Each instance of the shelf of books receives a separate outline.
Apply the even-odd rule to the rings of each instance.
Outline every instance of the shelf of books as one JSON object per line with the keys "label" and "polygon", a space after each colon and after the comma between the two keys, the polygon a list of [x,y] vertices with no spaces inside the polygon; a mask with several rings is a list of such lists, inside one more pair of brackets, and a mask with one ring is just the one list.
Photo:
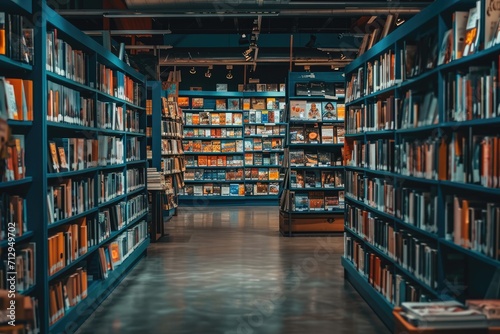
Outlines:
{"label": "shelf of books", "polygon": [[[254,91],[250,85],[237,92],[218,91],[214,92],[194,91],[179,91],[179,103],[183,108],[185,120],[183,147],[186,157],[185,190],[182,199],[187,203],[196,203],[200,195],[206,200],[212,201],[232,199],[239,205],[245,202],[252,203],[259,201],[271,203],[278,198],[278,193],[282,182],[281,167],[283,159],[283,147],[287,130],[287,125],[284,119],[284,92],[276,91]],[[260,85],[266,87],[270,85]]]}
{"label": "shelf of books", "polygon": [[[149,111],[148,120],[149,135],[148,140],[148,157],[149,161],[148,178],[148,189],[150,192],[150,206],[159,201],[153,197],[161,196],[161,209],[155,210],[162,213],[154,215],[160,220],[152,225],[158,225],[162,229],[163,223],[176,215],[178,204],[178,196],[184,186],[184,181],[185,163],[182,145],[183,127],[183,121],[182,110],[173,96],[169,100],[163,96],[161,82],[151,81],[148,84],[148,97],[152,98],[147,102]],[[155,176],[157,171],[161,173],[159,178]]]}
{"label": "shelf of books", "polygon": [[290,236],[294,234],[339,232],[343,230],[344,188],[343,148],[345,139],[344,118],[345,111],[344,102],[344,78],[341,73],[332,72],[304,73],[290,72],[288,79],[287,101],[288,107],[287,119],[289,135],[285,147],[285,181],[280,200],[280,233]]}
{"label": "shelf of books", "polygon": [[[344,157],[346,171],[345,222],[345,252],[342,260],[345,270],[345,276],[391,329],[394,324],[393,307],[408,307],[405,303],[441,300],[454,300],[461,303],[477,299],[498,299],[497,278],[500,266],[498,251],[500,244],[497,231],[500,225],[500,162],[498,125],[500,121],[498,90],[499,47],[496,42],[500,10],[492,1],[444,1],[438,0],[376,44],[346,68],[346,133]],[[410,321],[424,328],[439,324],[417,316]],[[456,327],[451,320],[444,327]],[[481,327],[489,326],[486,320]]]}
{"label": "shelf of books", "polygon": [[[33,292],[41,286],[36,273],[36,258],[40,245],[35,235],[37,228],[35,215],[32,208],[36,207],[37,188],[33,184],[33,173],[36,168],[31,156],[36,150],[34,144],[38,144],[33,134],[34,105],[33,100],[33,30],[31,6],[27,7],[17,2],[5,1],[0,4],[0,135],[1,142],[0,185],[0,284],[2,305],[7,305],[11,302],[18,302],[20,318],[16,324],[22,324],[27,333],[36,333],[40,327],[38,319],[40,314],[39,305],[40,296]],[[33,316],[25,317],[28,313]]]}
{"label": "shelf of books", "polygon": [[33,3],[33,13],[37,13],[35,25],[30,25],[31,14],[9,0],[0,5],[0,42],[0,68],[3,76],[0,80],[1,115],[7,115],[7,123],[12,131],[0,186],[1,246],[4,250],[1,272],[2,289],[12,285],[5,276],[15,274],[17,291],[31,297],[35,317],[28,324],[30,333],[73,332],[118,283],[144,253],[149,242],[147,226],[146,159],[145,120],[145,78],[61,17],[42,1]]}

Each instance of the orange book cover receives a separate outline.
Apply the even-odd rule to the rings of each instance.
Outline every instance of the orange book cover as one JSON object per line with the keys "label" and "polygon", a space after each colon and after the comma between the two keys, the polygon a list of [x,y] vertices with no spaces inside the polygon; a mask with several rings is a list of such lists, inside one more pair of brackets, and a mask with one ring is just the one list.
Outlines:
{"label": "orange book cover", "polygon": [[18,120],[28,120],[23,117],[27,116],[26,117],[28,116],[23,113],[26,108],[26,101],[25,97],[23,100],[24,87],[22,79],[14,78],[8,78],[7,81],[13,86],[14,90],[16,104],[17,106],[17,110]]}
{"label": "orange book cover", "polygon": [[469,204],[468,200],[463,199],[465,200],[462,200],[462,213],[461,211],[462,216],[461,237],[461,245],[466,248],[470,248],[470,231],[469,210]]}
{"label": "orange book cover", "polygon": [[444,138],[442,138],[439,146],[439,150],[438,173],[438,179],[441,180],[447,180],[448,178],[448,147]]}

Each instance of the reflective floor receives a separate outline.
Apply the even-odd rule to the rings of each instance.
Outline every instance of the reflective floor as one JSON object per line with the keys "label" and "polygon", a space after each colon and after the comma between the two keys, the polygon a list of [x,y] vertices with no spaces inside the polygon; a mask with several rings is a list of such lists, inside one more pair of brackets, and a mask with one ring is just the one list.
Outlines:
{"label": "reflective floor", "polygon": [[147,255],[93,314],[77,333],[83,334],[98,333],[220,333],[226,334],[277,333],[317,334],[326,333],[390,333],[387,329],[353,288],[344,280],[340,259],[343,249],[343,237],[305,237],[285,238],[278,234],[278,207],[213,207],[181,208],[178,215],[166,224],[170,237],[167,242],[152,244]]}

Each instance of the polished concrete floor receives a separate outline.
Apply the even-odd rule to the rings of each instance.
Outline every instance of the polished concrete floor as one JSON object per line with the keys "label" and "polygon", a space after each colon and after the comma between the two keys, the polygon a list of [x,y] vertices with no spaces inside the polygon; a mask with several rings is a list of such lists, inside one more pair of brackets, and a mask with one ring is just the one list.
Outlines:
{"label": "polished concrete floor", "polygon": [[203,207],[181,208],[178,215],[165,225],[170,235],[169,242],[162,242],[150,245],[147,256],[142,260],[78,331],[79,334],[102,333],[189,333],[254,334],[295,333],[299,334],[346,333],[390,333],[387,329],[358,294],[344,279],[340,259],[343,249],[343,237],[305,237],[285,238],[278,234],[278,207]]}

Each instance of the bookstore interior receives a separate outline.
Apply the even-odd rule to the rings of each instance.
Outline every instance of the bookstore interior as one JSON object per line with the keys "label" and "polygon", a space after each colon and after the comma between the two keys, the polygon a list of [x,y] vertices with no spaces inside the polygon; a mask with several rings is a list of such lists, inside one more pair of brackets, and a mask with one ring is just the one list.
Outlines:
{"label": "bookstore interior", "polygon": [[[389,333],[500,333],[500,0],[351,1],[349,5],[334,1],[209,1],[111,0],[101,1],[1,0],[0,13],[0,333],[75,333],[128,275],[143,279],[133,268],[149,259],[148,250],[168,246],[169,226],[193,208],[259,210],[266,206],[276,214],[271,237],[289,243],[335,242],[339,244],[337,277],[330,277],[333,290],[351,288]],[[286,333],[269,329],[261,333]]]}

